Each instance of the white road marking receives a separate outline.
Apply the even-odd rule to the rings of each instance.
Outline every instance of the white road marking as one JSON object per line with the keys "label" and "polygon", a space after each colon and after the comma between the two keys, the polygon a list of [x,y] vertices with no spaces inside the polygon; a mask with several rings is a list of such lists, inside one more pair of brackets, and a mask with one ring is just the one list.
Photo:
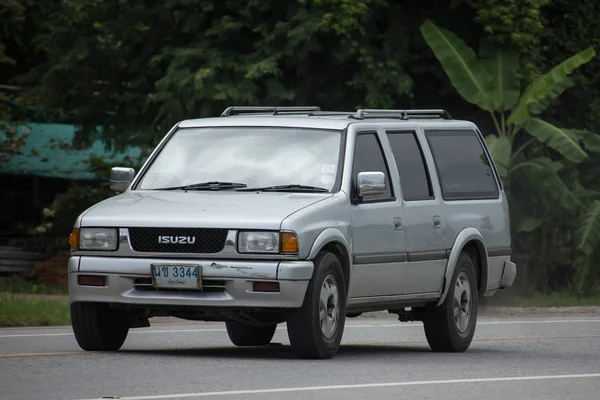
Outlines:
{"label": "white road marking", "polygon": [[[599,323],[600,319],[550,319],[548,320],[517,320],[495,321],[478,321],[476,325],[501,325],[524,324],[541,324],[564,323]],[[148,330],[131,330],[129,334],[150,334],[173,333],[217,332],[226,332],[226,328],[200,328],[196,329],[170,329],[158,330],[154,329]],[[387,328],[410,327],[421,327],[422,323],[403,323],[400,322],[392,324],[352,324],[344,326],[346,329],[363,328]],[[12,334],[0,335],[0,338],[38,337],[73,336],[73,332],[61,332],[59,333],[43,333],[21,334]],[[281,326],[276,330],[286,330],[286,326]],[[27,329],[40,329],[38,328],[24,328]]]}
{"label": "white road marking", "polygon": [[51,333],[53,334],[47,333],[41,333],[37,334],[16,334],[4,335],[0,335],[0,338],[10,338],[29,337],[42,337],[63,336],[73,336],[73,333]]}
{"label": "white road marking", "polygon": [[[210,397],[234,395],[242,395],[315,391],[356,389],[410,386],[420,386],[444,384],[484,383],[489,382],[524,381],[563,379],[600,378],[600,373],[591,373],[587,374],[556,375],[536,376],[505,377],[485,378],[458,379],[438,380],[374,383],[341,385],[293,387],[285,388],[257,389],[205,392],[142,396],[116,397],[121,400],[151,400],[202,397]],[[86,399],[84,400],[102,400],[102,398]]]}

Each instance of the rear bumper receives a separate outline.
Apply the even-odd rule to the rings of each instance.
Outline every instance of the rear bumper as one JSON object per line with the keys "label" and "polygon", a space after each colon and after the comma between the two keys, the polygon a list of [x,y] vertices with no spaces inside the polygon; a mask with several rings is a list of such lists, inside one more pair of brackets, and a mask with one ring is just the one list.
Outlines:
{"label": "rear bumper", "polygon": [[[237,308],[241,307],[262,308],[297,308],[302,306],[306,290],[314,268],[313,263],[309,261],[241,261],[186,260],[74,256],[69,259],[69,294],[71,302],[100,302],[142,306],[157,308],[161,306],[190,306],[202,308]],[[202,265],[202,278],[204,287],[212,286],[212,291],[193,291],[155,290],[148,282],[151,277],[151,265],[155,263],[170,263]],[[78,284],[78,275],[105,275],[105,286],[82,286]],[[253,292],[253,284],[257,281],[279,281],[280,292]]]}
{"label": "rear bumper", "polygon": [[510,261],[505,261],[501,279],[500,282],[500,289],[506,289],[511,287],[516,277],[516,264]]}

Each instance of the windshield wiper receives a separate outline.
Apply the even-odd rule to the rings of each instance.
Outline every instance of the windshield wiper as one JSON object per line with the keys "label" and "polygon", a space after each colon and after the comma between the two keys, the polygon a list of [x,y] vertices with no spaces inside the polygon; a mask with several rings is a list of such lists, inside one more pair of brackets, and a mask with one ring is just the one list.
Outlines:
{"label": "windshield wiper", "polygon": [[264,187],[249,188],[237,189],[239,191],[260,191],[267,192],[271,191],[292,192],[329,192],[329,190],[325,188],[305,185],[293,184],[289,184],[287,185],[279,185]]}
{"label": "windshield wiper", "polygon": [[198,183],[180,186],[160,188],[154,190],[226,190],[244,188],[248,185],[242,183],[232,182],[212,181]]}

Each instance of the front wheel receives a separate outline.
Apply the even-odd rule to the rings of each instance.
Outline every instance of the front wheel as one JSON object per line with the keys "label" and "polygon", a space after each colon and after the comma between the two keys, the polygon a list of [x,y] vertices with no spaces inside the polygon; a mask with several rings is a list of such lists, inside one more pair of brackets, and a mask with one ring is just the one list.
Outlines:
{"label": "front wheel", "polygon": [[471,343],[475,332],[478,307],[478,301],[477,280],[473,261],[468,254],[462,253],[459,257],[452,278],[447,296],[443,304],[433,309],[426,310],[423,317],[425,333],[431,349],[437,352],[463,352],[467,350]]}
{"label": "front wheel", "polygon": [[339,260],[333,253],[323,252],[315,259],[315,272],[311,281],[308,286],[303,305],[300,309],[292,311],[287,318],[288,335],[293,352],[300,358],[317,359],[330,359],[338,352],[343,333],[346,313],[346,288],[341,265]]}
{"label": "front wheel", "polygon": [[111,308],[108,304],[100,303],[71,303],[70,310],[73,330],[77,342],[82,349],[88,351],[115,351],[121,348],[128,334],[130,323],[130,319],[128,315],[125,311],[118,310]]}

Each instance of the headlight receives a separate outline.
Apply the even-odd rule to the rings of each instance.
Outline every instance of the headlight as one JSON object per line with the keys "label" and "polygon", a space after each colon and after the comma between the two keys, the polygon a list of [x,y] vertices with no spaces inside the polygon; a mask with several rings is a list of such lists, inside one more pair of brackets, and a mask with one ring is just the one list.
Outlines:
{"label": "headlight", "polygon": [[279,253],[279,232],[240,232],[238,236],[238,251],[241,253]]}
{"label": "headlight", "polygon": [[81,228],[79,234],[80,241],[79,242],[79,246],[81,250],[100,250],[113,251],[117,249],[117,229],[111,228]]}

